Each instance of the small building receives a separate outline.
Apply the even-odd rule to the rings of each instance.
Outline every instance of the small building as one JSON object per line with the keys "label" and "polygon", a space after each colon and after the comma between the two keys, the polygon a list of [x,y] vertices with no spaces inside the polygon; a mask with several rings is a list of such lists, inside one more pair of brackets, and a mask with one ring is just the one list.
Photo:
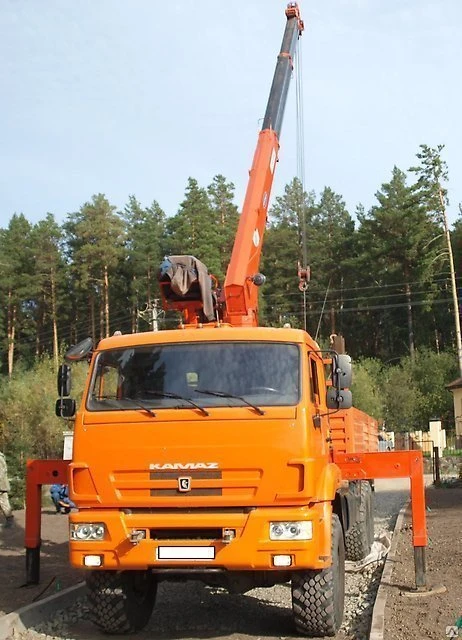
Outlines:
{"label": "small building", "polygon": [[462,377],[460,377],[455,380],[446,386],[447,389],[452,392],[453,396],[454,412],[455,421],[456,441],[456,448],[458,449],[462,448]]}

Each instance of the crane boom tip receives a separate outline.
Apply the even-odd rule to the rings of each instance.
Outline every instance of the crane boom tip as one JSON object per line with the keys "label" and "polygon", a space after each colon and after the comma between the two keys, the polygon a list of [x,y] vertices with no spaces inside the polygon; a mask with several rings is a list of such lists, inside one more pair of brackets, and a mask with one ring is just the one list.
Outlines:
{"label": "crane boom tip", "polygon": [[289,2],[286,9],[285,14],[286,12],[287,19],[295,18],[298,20],[299,34],[300,36],[304,28],[304,23],[300,16],[300,11],[299,6],[297,2]]}

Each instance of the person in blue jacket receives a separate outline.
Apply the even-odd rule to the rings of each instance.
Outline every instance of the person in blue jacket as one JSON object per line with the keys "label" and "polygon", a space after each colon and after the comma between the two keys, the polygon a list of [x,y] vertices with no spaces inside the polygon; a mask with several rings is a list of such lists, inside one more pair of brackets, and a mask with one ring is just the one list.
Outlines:
{"label": "person in blue jacket", "polygon": [[68,486],[64,484],[53,484],[50,488],[50,493],[51,497],[56,509],[56,513],[62,513],[69,514],[72,508],[76,508],[75,504],[70,500],[68,490]]}

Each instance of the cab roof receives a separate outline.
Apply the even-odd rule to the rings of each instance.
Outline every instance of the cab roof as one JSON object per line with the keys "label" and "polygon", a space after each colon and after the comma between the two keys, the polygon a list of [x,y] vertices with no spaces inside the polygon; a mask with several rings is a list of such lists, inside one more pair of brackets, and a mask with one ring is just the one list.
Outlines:
{"label": "cab roof", "polygon": [[152,344],[212,341],[268,341],[297,343],[302,344],[306,343],[314,349],[319,349],[317,343],[304,331],[300,329],[286,328],[256,327],[232,327],[228,325],[206,326],[201,327],[169,330],[154,332],[152,331],[132,334],[118,335],[103,339],[98,343],[97,351],[103,350],[146,345]]}

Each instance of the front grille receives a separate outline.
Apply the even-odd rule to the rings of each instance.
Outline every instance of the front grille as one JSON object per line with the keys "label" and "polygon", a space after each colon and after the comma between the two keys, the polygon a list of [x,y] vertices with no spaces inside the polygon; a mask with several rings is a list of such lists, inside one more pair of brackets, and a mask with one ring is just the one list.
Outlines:
{"label": "front grille", "polygon": [[164,529],[150,529],[150,538],[154,540],[220,540],[223,536],[222,528],[166,528]]}
{"label": "front grille", "polygon": [[151,496],[204,496],[222,496],[222,487],[193,487],[196,480],[222,480],[222,472],[218,470],[202,470],[198,471],[194,470],[182,471],[173,470],[171,471],[150,471],[150,480],[156,481],[161,480],[171,480],[177,483],[179,478],[187,476],[191,478],[191,490],[184,492],[180,492],[177,485],[175,488],[151,488],[150,493]]}

